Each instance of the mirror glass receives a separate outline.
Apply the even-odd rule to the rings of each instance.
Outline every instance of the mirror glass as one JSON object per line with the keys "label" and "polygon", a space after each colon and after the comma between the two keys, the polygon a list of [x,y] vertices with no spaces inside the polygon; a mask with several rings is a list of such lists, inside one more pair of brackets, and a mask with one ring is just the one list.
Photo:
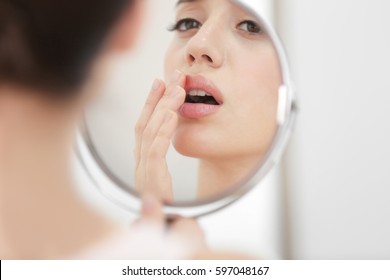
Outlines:
{"label": "mirror glass", "polygon": [[[188,1],[171,0],[167,1],[149,0],[139,43],[127,57],[121,57],[120,65],[93,104],[86,112],[82,138],[93,160],[112,186],[133,197],[137,197],[143,186],[136,186],[137,167],[140,163],[135,159],[136,141],[135,126],[142,113],[154,80],[159,78],[169,86],[176,70],[180,70],[184,76],[185,101],[176,112],[178,118],[162,167],[171,183],[169,190],[162,191],[162,197],[168,206],[195,206],[218,201],[230,195],[238,197],[252,187],[269,169],[276,160],[287,138],[287,131],[290,124],[293,100],[288,81],[288,71],[278,39],[265,18],[260,16],[261,1],[202,0]],[[81,152],[82,160],[88,169],[88,158]],[[94,172],[89,170],[96,182],[100,180]],[[148,160],[148,153],[144,153],[144,161]]]}

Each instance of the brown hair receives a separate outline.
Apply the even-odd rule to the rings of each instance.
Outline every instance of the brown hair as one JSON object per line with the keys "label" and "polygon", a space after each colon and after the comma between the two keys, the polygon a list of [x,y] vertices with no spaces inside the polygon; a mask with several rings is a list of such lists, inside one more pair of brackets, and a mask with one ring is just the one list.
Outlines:
{"label": "brown hair", "polygon": [[9,82],[31,87],[55,89],[65,92],[78,87],[82,84],[87,75],[93,59],[99,50],[107,33],[123,11],[133,0],[128,0],[0,0],[0,83]]}

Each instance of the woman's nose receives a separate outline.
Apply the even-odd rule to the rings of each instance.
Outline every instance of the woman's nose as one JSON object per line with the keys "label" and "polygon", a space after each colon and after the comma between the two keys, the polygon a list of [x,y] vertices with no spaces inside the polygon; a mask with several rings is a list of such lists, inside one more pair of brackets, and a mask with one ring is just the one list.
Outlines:
{"label": "woman's nose", "polygon": [[186,56],[187,63],[191,66],[195,64],[205,64],[211,67],[216,68],[221,67],[223,63],[224,57],[223,41],[221,37],[221,33],[210,25],[210,27],[203,25],[192,38],[188,41],[187,45]]}

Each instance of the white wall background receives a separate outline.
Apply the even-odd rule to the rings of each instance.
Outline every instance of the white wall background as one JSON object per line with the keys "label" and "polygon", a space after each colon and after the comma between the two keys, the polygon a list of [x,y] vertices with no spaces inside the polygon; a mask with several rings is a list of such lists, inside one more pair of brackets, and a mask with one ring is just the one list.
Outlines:
{"label": "white wall background", "polygon": [[[161,22],[172,23],[173,19],[172,12],[175,1],[147,0],[149,12],[145,22],[148,33],[144,32],[137,51],[127,57],[123,57],[121,65],[113,75],[102,96],[91,110],[99,113],[93,117],[92,124],[95,130],[95,136],[99,139],[98,148],[105,150],[105,159],[111,164],[115,165],[124,180],[131,180],[131,169],[122,154],[132,157],[131,133],[134,125],[131,120],[135,120],[138,116],[152,82],[155,77],[163,78],[162,65],[164,49],[170,38],[168,34],[162,35],[153,28],[164,29],[168,26],[161,26]],[[205,231],[208,241],[212,248],[226,250],[231,250],[251,254],[258,257],[269,258],[281,258],[283,250],[281,246],[282,234],[280,195],[278,172],[276,168],[258,187],[238,202],[228,208],[199,220]],[[88,201],[106,215],[123,223],[127,223],[136,217],[132,214],[124,211],[105,199],[97,190],[76,161],[75,163],[75,177],[80,187],[79,191]],[[272,16],[272,0],[259,0],[255,3],[267,14]],[[186,185],[192,184],[194,179],[187,180],[190,174],[188,166],[177,166],[184,171],[174,170],[175,174],[185,174],[184,181]],[[155,44],[156,35],[161,43]],[[118,125],[123,125],[123,129],[116,129]],[[124,142],[117,149],[116,144]],[[141,54],[147,52],[148,56]],[[196,172],[192,172],[193,178]],[[123,121],[119,124],[118,119]]]}
{"label": "white wall background", "polygon": [[278,21],[289,55],[302,109],[286,161],[288,216],[289,233],[286,237],[289,242],[286,253],[288,257],[302,259],[390,259],[390,253],[390,109],[390,16],[390,0],[326,0],[322,1],[304,0],[278,0]]}

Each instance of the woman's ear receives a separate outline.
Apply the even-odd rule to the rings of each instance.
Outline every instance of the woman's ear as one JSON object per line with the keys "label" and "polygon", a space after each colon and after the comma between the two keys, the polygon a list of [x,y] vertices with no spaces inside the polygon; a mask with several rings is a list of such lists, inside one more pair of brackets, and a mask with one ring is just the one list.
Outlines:
{"label": "woman's ear", "polygon": [[129,4],[126,8],[126,10],[122,13],[121,17],[115,25],[113,29],[108,43],[110,49],[114,51],[125,52],[132,48],[135,44],[137,40],[138,34],[141,28],[143,18],[144,14],[145,5],[145,1],[141,0],[133,0],[133,3]]}

